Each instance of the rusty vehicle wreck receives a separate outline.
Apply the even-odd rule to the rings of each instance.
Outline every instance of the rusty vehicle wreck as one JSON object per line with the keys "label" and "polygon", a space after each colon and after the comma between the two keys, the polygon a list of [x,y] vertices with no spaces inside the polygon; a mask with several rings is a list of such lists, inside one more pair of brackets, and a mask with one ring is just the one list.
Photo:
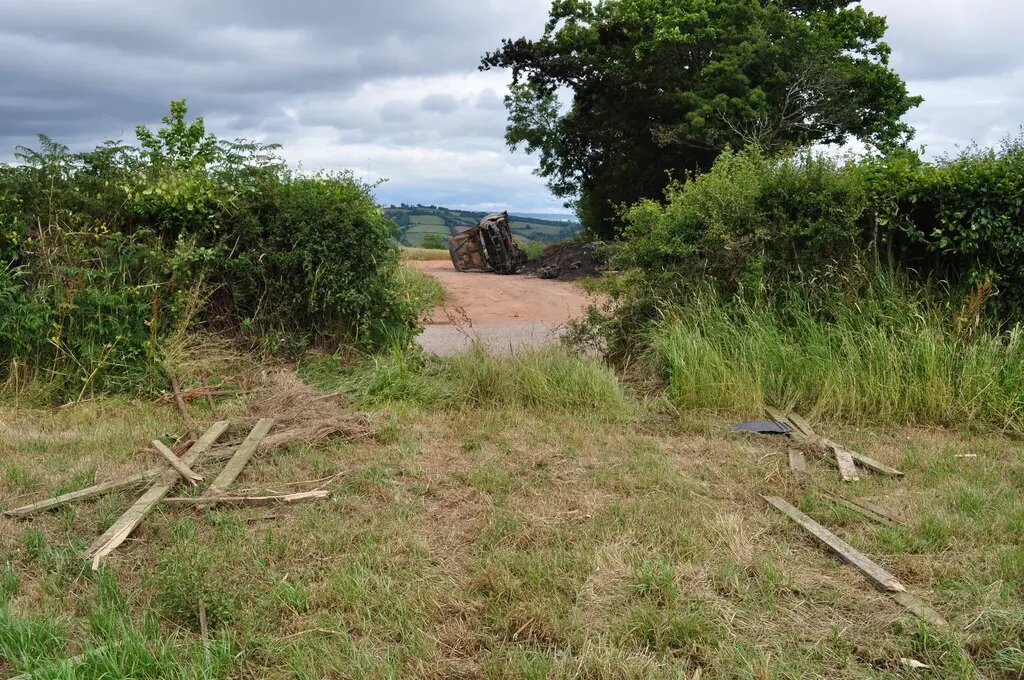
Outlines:
{"label": "rusty vehicle wreck", "polygon": [[455,270],[462,272],[492,272],[505,275],[516,274],[527,260],[527,256],[513,240],[510,222],[507,211],[486,216],[476,227],[448,237],[449,250]]}

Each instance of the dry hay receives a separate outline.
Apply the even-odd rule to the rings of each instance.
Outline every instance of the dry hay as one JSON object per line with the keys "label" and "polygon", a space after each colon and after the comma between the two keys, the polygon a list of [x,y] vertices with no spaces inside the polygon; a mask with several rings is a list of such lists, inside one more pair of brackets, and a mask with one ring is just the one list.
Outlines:
{"label": "dry hay", "polygon": [[267,375],[262,388],[256,398],[250,403],[247,414],[253,418],[272,418],[276,421],[273,432],[262,441],[260,449],[271,450],[294,441],[300,441],[313,444],[330,439],[339,439],[350,442],[370,438],[375,434],[375,419],[366,414],[347,411],[344,407],[346,397],[341,393],[324,394],[301,382],[295,373],[288,371],[277,371]]}

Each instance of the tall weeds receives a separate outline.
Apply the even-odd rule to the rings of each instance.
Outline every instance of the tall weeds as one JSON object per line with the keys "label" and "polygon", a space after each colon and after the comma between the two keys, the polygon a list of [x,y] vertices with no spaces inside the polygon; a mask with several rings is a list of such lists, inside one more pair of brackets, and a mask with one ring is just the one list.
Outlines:
{"label": "tall weeds", "polygon": [[677,407],[724,409],[756,414],[765,403],[860,423],[898,423],[903,422],[965,424],[980,422],[1016,429],[1024,428],[1024,328],[1018,325],[1004,331],[966,327],[958,318],[900,290],[893,281],[881,278],[866,297],[852,299],[836,295],[829,304],[812,312],[795,297],[765,301],[724,300],[705,291],[653,331],[650,355],[663,368],[669,380],[668,397]]}

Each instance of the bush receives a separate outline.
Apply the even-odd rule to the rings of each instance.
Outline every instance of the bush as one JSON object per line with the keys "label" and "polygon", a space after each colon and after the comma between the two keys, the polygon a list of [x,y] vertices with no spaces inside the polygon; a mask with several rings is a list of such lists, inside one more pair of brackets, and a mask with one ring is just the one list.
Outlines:
{"label": "bush", "polygon": [[47,383],[62,397],[81,395],[87,390],[146,390],[162,383],[166,369],[161,360],[170,335],[199,327],[226,333],[243,345],[272,352],[299,351],[311,344],[331,345],[352,341],[372,346],[408,342],[415,330],[416,308],[401,292],[398,249],[393,240],[394,228],[374,202],[369,188],[347,173],[303,175],[290,172],[269,145],[220,141],[206,132],[202,119],[187,121],[185,101],[175,101],[160,130],[137,129],[138,146],[109,142],[90,152],[77,154],[43,136],[40,150],[19,149],[20,166],[0,166],[0,380],[16,365]]}
{"label": "bush", "polygon": [[448,250],[448,245],[445,239],[438,234],[428,233],[423,236],[422,245],[423,249],[440,250]]}

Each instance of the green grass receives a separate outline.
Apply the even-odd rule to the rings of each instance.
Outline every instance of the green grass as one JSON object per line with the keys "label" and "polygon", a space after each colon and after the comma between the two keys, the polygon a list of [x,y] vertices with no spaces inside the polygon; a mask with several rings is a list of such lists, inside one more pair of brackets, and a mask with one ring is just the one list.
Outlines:
{"label": "green grass", "polygon": [[[351,408],[381,413],[379,437],[355,442],[296,443],[256,456],[235,484],[239,491],[300,490],[326,484],[329,501],[275,508],[224,508],[200,512],[168,505],[157,510],[96,574],[77,554],[140,493],[128,492],[21,522],[0,517],[0,678],[35,669],[39,678],[665,678],[786,678],[888,679],[908,676],[898,659],[913,658],[934,667],[913,677],[1015,678],[1024,660],[1020,642],[1024,627],[1024,450],[1001,436],[904,427],[876,431],[814,423],[822,434],[904,470],[900,480],[869,475],[846,490],[902,514],[908,526],[881,526],[831,504],[815,492],[838,484],[835,469],[812,458],[810,474],[798,480],[786,468],[787,441],[727,433],[733,418],[665,409],[663,400],[633,398],[604,363],[553,349],[495,358],[477,349],[462,358],[440,359],[399,352],[350,364],[332,356],[303,364],[305,379],[349,393]],[[61,409],[0,408],[0,460],[21,473],[0,476],[0,499],[82,485],[85,470],[103,479],[154,464],[145,442],[184,431],[173,404],[100,400]],[[760,500],[765,494],[784,496],[886,568],[951,621],[952,633],[924,627]],[[201,605],[210,621],[209,657],[198,625]],[[243,405],[224,404],[217,416],[239,419]],[[202,463],[197,470],[210,480],[220,467]]]}
{"label": "green grass", "polygon": [[402,247],[401,250],[401,260],[424,261],[450,261],[451,257],[447,250]]}
{"label": "green grass", "polygon": [[442,283],[435,278],[415,268],[403,266],[399,268],[397,273],[401,286],[401,294],[413,304],[418,316],[422,316],[445,301],[447,293]]}
{"label": "green grass", "polygon": [[801,308],[739,302],[726,305],[711,297],[699,297],[655,331],[651,356],[664,369],[669,381],[667,396],[677,407],[723,409],[757,415],[764,404],[774,404],[849,422],[884,424],[911,422],[968,426],[979,423],[1021,430],[1024,424],[1024,329],[1019,326],[998,334],[976,328],[969,334],[957,331],[953,323],[915,300],[886,293],[882,301],[865,298],[848,302],[838,301],[821,314],[810,314]]}

